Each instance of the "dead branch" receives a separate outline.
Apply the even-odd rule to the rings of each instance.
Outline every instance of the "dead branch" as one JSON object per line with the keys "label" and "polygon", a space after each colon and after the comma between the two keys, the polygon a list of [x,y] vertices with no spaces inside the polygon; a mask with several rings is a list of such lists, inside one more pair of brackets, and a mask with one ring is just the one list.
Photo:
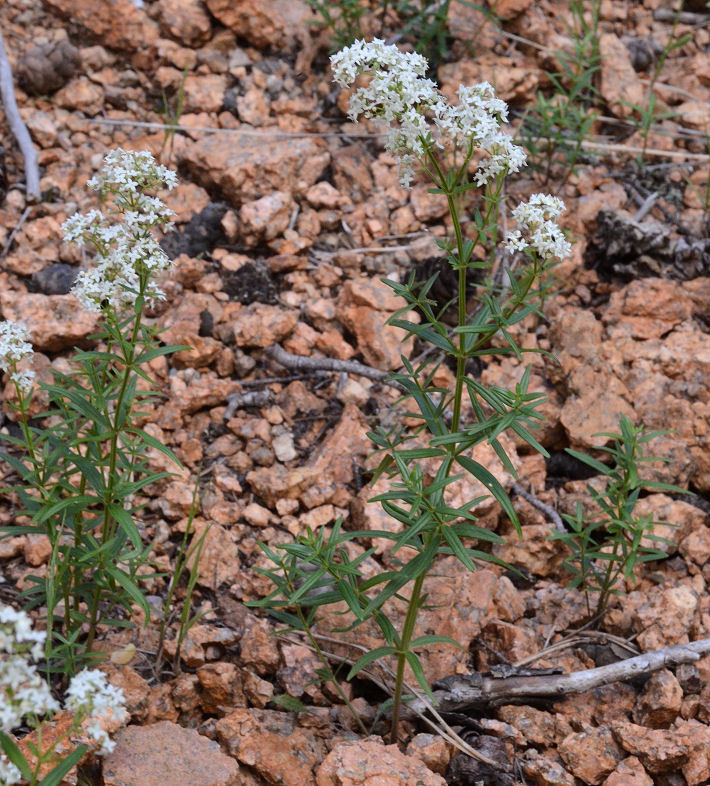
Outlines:
{"label": "dead branch", "polygon": [[547,515],[554,524],[557,530],[561,532],[568,532],[560,516],[555,509],[545,503],[529,492],[517,481],[513,486],[513,492],[520,496],[532,505]]}
{"label": "dead branch", "polygon": [[318,358],[299,356],[286,352],[278,343],[266,348],[266,354],[284,367],[298,371],[325,371],[342,372],[359,375],[394,387],[401,391],[405,389],[398,383],[389,379],[389,372],[376,369],[356,361],[343,360],[330,358]]}
{"label": "dead branch", "polygon": [[269,406],[272,402],[273,397],[270,391],[257,390],[230,394],[226,398],[228,403],[224,415],[224,420],[226,421],[232,418],[237,409],[245,407],[260,407]]}
{"label": "dead branch", "polygon": [[12,74],[4,44],[2,33],[0,30],[0,96],[2,100],[6,117],[24,158],[26,189],[26,197],[29,202],[38,202],[40,198],[40,182],[38,161],[36,152],[29,133],[20,115],[15,98]]}
{"label": "dead branch", "polygon": [[569,694],[580,693],[615,682],[627,680],[671,666],[695,662],[703,655],[710,653],[710,637],[686,644],[666,648],[626,659],[609,665],[567,674],[515,674],[511,676],[497,677],[491,674],[454,675],[435,682],[433,686],[439,712],[461,712],[540,698],[553,699],[562,698]]}

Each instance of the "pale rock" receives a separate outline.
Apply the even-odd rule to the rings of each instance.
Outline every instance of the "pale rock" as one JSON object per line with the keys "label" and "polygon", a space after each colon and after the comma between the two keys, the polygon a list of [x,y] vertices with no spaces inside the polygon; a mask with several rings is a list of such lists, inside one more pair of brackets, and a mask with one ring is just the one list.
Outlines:
{"label": "pale rock", "polygon": [[551,531],[549,523],[544,524],[525,524],[521,526],[522,534],[519,538],[514,532],[507,538],[505,544],[493,544],[492,553],[498,558],[515,567],[522,568],[536,576],[544,577],[557,575],[561,564],[568,552],[559,541],[550,540]]}
{"label": "pale rock", "polygon": [[251,304],[238,313],[233,323],[233,330],[236,343],[238,347],[265,347],[281,341],[292,332],[298,322],[298,312],[294,310],[281,308],[277,306],[258,304]]}
{"label": "pale rock", "polygon": [[159,15],[159,22],[163,30],[186,46],[194,47],[205,43],[209,40],[212,30],[210,18],[203,5],[201,0],[162,0],[158,7]]}
{"label": "pale rock", "polygon": [[[239,634],[230,628],[226,627],[220,627],[199,622],[191,627],[182,643],[181,654],[181,660],[190,668],[199,668],[207,662],[219,660],[226,650],[234,646],[239,640]],[[173,639],[165,642],[165,652],[169,657],[174,658],[176,654],[177,640]]]}
{"label": "pale rock", "polygon": [[251,706],[262,709],[272,700],[274,692],[274,686],[272,682],[262,679],[255,674],[247,670],[242,670],[243,687],[244,693],[248,700]]}
{"label": "pale rock", "polygon": [[104,101],[104,91],[102,87],[84,77],[80,77],[71,81],[56,93],[53,98],[53,102],[59,107],[66,109],[79,110],[90,116],[96,115],[103,109]]}
{"label": "pale rock", "polygon": [[262,528],[270,525],[275,518],[269,509],[262,506],[257,503],[253,502],[245,507],[242,516],[250,525]]}
{"label": "pale rock", "polygon": [[326,754],[325,740],[320,739],[309,730],[298,728],[294,714],[275,711],[249,708],[235,710],[217,722],[216,727],[217,737],[223,747],[241,763],[251,768],[269,784],[276,786],[310,786],[314,785],[313,770]]}
{"label": "pale rock", "polygon": [[370,738],[364,740],[341,742],[334,747],[317,770],[316,777],[316,786],[404,786],[445,786],[446,782],[440,775],[429,770],[423,762],[413,756],[404,756],[396,745],[384,745],[379,738]]}
{"label": "pale rock", "polygon": [[525,775],[536,786],[576,786],[577,782],[573,775],[566,770],[559,761],[550,755],[546,756],[542,755],[533,749],[528,749],[521,759],[522,768]]}
{"label": "pale rock", "polygon": [[277,501],[282,498],[297,499],[303,491],[315,481],[319,474],[318,470],[314,468],[300,468],[288,469],[281,464],[275,464],[270,467],[261,467],[248,473],[246,477],[247,482],[257,496],[264,501],[269,508],[273,509]]}
{"label": "pale rock", "polygon": [[23,554],[25,560],[29,566],[37,567],[47,562],[52,553],[52,546],[51,542],[47,536],[43,534],[28,534],[24,545]]}
{"label": "pale rock", "polygon": [[292,184],[294,195],[303,193],[318,180],[330,161],[330,156],[322,141],[306,138],[282,140],[266,135],[263,139],[256,135],[244,135],[230,136],[214,134],[207,135],[180,151],[181,162],[206,189],[218,188],[233,205],[239,206],[245,202],[257,199],[281,188],[285,182]]}
{"label": "pale rock", "polygon": [[70,295],[58,295],[24,294],[11,291],[3,288],[0,292],[0,306],[4,318],[11,321],[22,322],[30,326],[31,340],[35,350],[54,352],[72,347],[96,331],[99,315],[83,311],[74,297]]}
{"label": "pale rock", "polygon": [[188,182],[180,182],[171,192],[161,193],[161,197],[167,206],[177,214],[173,219],[176,223],[187,223],[196,214],[201,212],[210,202],[209,194],[198,185]]}
{"label": "pale rock", "polygon": [[103,760],[103,783],[107,786],[164,786],[167,777],[182,786],[238,786],[242,783],[237,762],[232,758],[222,753],[217,743],[202,736],[192,729],[183,728],[174,723],[164,721],[153,725],[143,726],[129,726],[116,735],[116,749]]}
{"label": "pale rock", "polygon": [[679,552],[687,561],[691,561],[700,567],[704,566],[710,558],[710,526],[702,525],[691,532],[679,543]]}
{"label": "pale rock", "polygon": [[289,193],[280,191],[276,191],[257,200],[245,203],[239,211],[239,216],[243,226],[244,232],[251,244],[256,245],[262,242],[272,240],[282,234],[289,224],[291,215],[296,205]]}
{"label": "pale rock", "polygon": [[669,727],[680,713],[683,697],[683,691],[680,684],[674,674],[666,668],[652,674],[638,698],[633,715],[633,721],[639,725],[657,729]]}
{"label": "pale rock", "polygon": [[222,661],[214,663],[208,663],[198,668],[196,672],[201,690],[201,704],[204,712],[211,715],[223,715],[235,708],[246,706],[245,698],[243,693],[241,672],[234,663]]}
{"label": "pale rock", "polygon": [[653,786],[653,781],[647,773],[638,758],[634,756],[629,756],[618,763],[617,767],[607,778],[601,786]]}
{"label": "pale rock", "polygon": [[679,105],[674,107],[674,110],[685,125],[705,132],[710,124],[710,108],[706,101],[694,100],[688,100]]}
{"label": "pale rock", "polygon": [[528,101],[536,92],[542,76],[542,72],[519,59],[519,60],[491,53],[482,54],[472,59],[467,59],[441,66],[438,71],[441,90],[448,100],[454,104],[458,103],[457,93],[459,85],[467,85],[484,81],[492,81],[495,85],[496,95],[507,102]]}
{"label": "pale rock", "polygon": [[241,95],[236,98],[236,109],[240,120],[254,126],[262,126],[268,123],[270,115],[270,105],[266,94],[261,90],[255,87],[250,87]]}
{"label": "pale rock", "polygon": [[54,216],[48,215],[27,221],[16,235],[16,248],[3,260],[3,269],[23,275],[30,275],[38,273],[57,261],[57,246],[63,241],[63,235],[59,221]]}
{"label": "pale rock", "polygon": [[599,43],[601,62],[601,95],[609,106],[613,114],[623,118],[631,116],[635,111],[631,105],[645,106],[645,89],[633,67],[629,51],[619,38],[614,33],[604,33],[600,36]]}
{"label": "pale rock", "polygon": [[316,209],[337,209],[343,204],[344,200],[339,191],[330,183],[326,181],[319,181],[310,187],[305,193],[305,197],[310,206]]}
{"label": "pale rock", "polygon": [[689,633],[693,624],[694,615],[698,606],[698,598],[696,592],[686,585],[682,584],[665,589],[655,588],[644,603],[638,608],[634,616],[634,630],[639,632],[637,642],[643,651],[651,651],[670,646],[686,643],[689,639]]}
{"label": "pale rock", "polygon": [[232,583],[241,570],[238,548],[232,537],[231,531],[215,523],[208,524],[204,523],[200,524],[196,520],[193,524],[194,532],[189,550],[194,557],[187,564],[192,565],[195,561],[196,547],[206,527],[207,533],[204,539],[198,565],[199,583],[216,591],[223,583]]}
{"label": "pale rock", "polygon": [[334,184],[339,193],[345,194],[350,198],[359,200],[368,198],[373,189],[372,162],[367,153],[363,150],[361,145],[349,145],[336,149],[332,154],[332,164]]}
{"label": "pale rock", "polygon": [[221,23],[235,32],[238,36],[257,48],[279,50],[292,50],[297,44],[304,45],[310,38],[308,20],[313,18],[313,11],[304,0],[206,0],[207,8]]}
{"label": "pale rock", "polygon": [[659,338],[686,320],[692,318],[694,307],[692,299],[680,284],[669,279],[651,278],[644,278],[632,282],[622,289],[612,293],[606,310],[602,316],[603,323],[614,329],[612,334],[617,335],[622,332],[636,339],[644,339]]}
{"label": "pale rock", "polygon": [[58,132],[54,118],[48,113],[41,111],[34,111],[30,112],[21,110],[20,113],[31,135],[40,148],[46,149],[54,146],[57,141]]}
{"label": "pale rock", "polygon": [[213,296],[197,293],[185,292],[177,304],[165,312],[158,322],[161,329],[161,340],[166,344],[187,346],[191,349],[181,350],[173,355],[173,360],[177,365],[197,368],[206,366],[212,363],[222,349],[222,343],[209,336],[200,336],[201,312],[208,311],[218,320],[222,310],[218,302]]}
{"label": "pale rock", "polygon": [[225,75],[220,74],[189,74],[185,79],[183,93],[183,112],[217,112],[221,109],[227,84]]}
{"label": "pale rock", "polygon": [[293,435],[288,431],[277,427],[274,431],[272,446],[275,455],[278,461],[287,462],[296,458],[298,454],[294,446]]}
{"label": "pale rock", "polygon": [[98,39],[105,47],[133,53],[139,41],[142,48],[148,48],[155,43],[159,35],[157,25],[149,19],[144,9],[131,0],[102,0],[98,3],[93,0],[46,0],[46,4],[72,23],[83,27],[94,39]]}
{"label": "pale rock", "polygon": [[499,0],[495,7],[495,12],[498,17],[504,19],[511,19],[520,15],[528,9],[534,0]]}
{"label": "pale rock", "polygon": [[515,728],[523,737],[522,744],[531,743],[536,746],[551,747],[561,741],[557,719],[552,713],[523,705],[505,705],[497,709],[496,714],[499,719]]}
{"label": "pale rock", "polygon": [[452,746],[439,735],[428,733],[420,733],[412,737],[406,747],[406,755],[411,756],[423,762],[432,771],[444,776],[452,754]]}
{"label": "pale rock", "polygon": [[560,413],[560,421],[566,432],[573,447],[580,449],[601,447],[608,442],[609,437],[597,435],[605,433],[618,433],[620,416],[627,416],[632,422],[636,420],[634,409],[629,403],[631,396],[627,387],[615,376],[606,370],[597,372],[587,365],[578,365],[567,379],[569,394]]}
{"label": "pale rock", "polygon": [[598,728],[568,735],[558,746],[558,751],[568,771],[587,784],[600,785],[604,780],[615,768],[623,756],[619,747],[616,743],[611,731],[607,728]]}
{"label": "pale rock", "polygon": [[[700,531],[708,517],[702,510],[680,499],[674,499],[665,494],[652,493],[638,501],[634,509],[634,516],[650,516],[651,520],[658,523],[653,528],[653,535],[662,537],[671,542],[655,541],[648,537],[644,537],[642,541],[643,545],[657,549],[670,555],[676,551],[681,541],[693,532]],[[645,477],[647,473],[642,465],[641,477]]]}

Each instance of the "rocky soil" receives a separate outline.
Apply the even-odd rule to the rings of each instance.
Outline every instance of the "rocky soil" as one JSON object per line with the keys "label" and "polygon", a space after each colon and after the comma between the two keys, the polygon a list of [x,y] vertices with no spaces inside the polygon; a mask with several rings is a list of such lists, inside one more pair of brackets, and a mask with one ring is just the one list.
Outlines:
{"label": "rocky soil", "polygon": [[[342,516],[346,527],[395,527],[375,504],[369,505],[370,427],[388,421],[397,391],[361,375],[287,370],[263,351],[275,342],[294,355],[356,360],[388,372],[419,349],[383,321],[402,305],[380,281],[439,265],[434,239],[447,233],[444,204],[421,182],[401,190],[394,162],[367,124],[355,126],[345,118],[346,98],[330,81],[326,41],[308,23],[313,11],[298,0],[3,0],[0,23],[16,81],[19,107],[40,155],[42,200],[15,232],[26,206],[22,157],[0,111],[0,310],[3,318],[29,323],[47,382],[72,347],[85,344],[95,324],[68,292],[83,257],[62,240],[61,221],[96,204],[85,186],[111,148],[148,149],[179,170],[180,186],[168,197],[178,223],[163,245],[176,262],[166,301],[150,313],[167,342],[193,347],[151,367],[167,398],[151,411],[145,429],[176,452],[185,469],[152,491],[141,525],[160,567],[169,572],[186,525],[197,472],[202,498],[194,538],[208,527],[194,607],[205,615],[189,634],[179,672],[155,669],[156,625],[110,634],[100,645],[112,656],[104,667],[128,697],[132,720],[102,768],[85,772],[99,785],[146,786],[170,781],[185,786],[317,786],[473,784],[696,786],[710,782],[710,656],[644,678],[545,703],[497,706],[454,723],[474,747],[501,762],[497,771],[477,769],[425,726],[407,722],[402,747],[385,744],[386,724],[375,722],[371,738],[361,740],[336,694],[316,681],[317,660],[300,641],[273,638],[274,623],[243,605],[267,593],[258,541],[273,545]],[[574,255],[557,269],[560,289],[545,306],[545,316],[520,323],[517,341],[552,354],[525,356],[533,368],[531,388],[548,395],[540,439],[550,460],[511,440],[521,487],[557,511],[572,513],[588,482],[565,458],[565,447],[594,452],[622,414],[652,429],[673,429],[650,447],[668,462],[649,467],[650,477],[689,488],[691,495],[647,494],[639,508],[665,523],[667,559],[642,566],[624,596],[614,597],[599,634],[548,650],[587,620],[584,596],[567,588],[563,545],[548,539],[554,525],[547,514],[513,492],[524,533],[519,540],[497,505],[478,509],[484,526],[510,537],[494,552],[528,578],[490,565],[472,575],[445,559],[428,582],[422,628],[454,637],[464,648],[435,645],[423,660],[429,680],[520,662],[573,672],[633,654],[710,637],[710,238],[703,203],[708,186],[707,135],[710,124],[709,16],[686,17],[675,33],[693,32],[692,40],[668,59],[656,88],[660,101],[675,114],[650,135],[644,170],[633,163],[643,140],[627,124],[628,102],[642,102],[653,67],[654,42],[664,45],[672,29],[662,0],[602,0],[600,87],[606,107],[579,172],[561,184],[528,170],[509,184],[509,206],[533,192],[558,189],[568,208],[564,222],[574,241]],[[439,67],[438,80],[449,96],[461,82],[492,81],[517,122],[537,91],[550,89],[551,49],[570,50],[567,0],[499,0],[500,31],[469,6],[451,3],[452,59]],[[11,602],[50,556],[43,538],[19,536],[0,541],[1,594]],[[513,385],[525,367],[513,358],[486,362],[478,371],[485,384]],[[364,680],[348,687],[363,718],[373,720],[381,694]],[[165,143],[163,101],[174,109],[185,71],[181,130]],[[511,493],[515,483],[490,454],[484,458]],[[167,583],[157,578],[147,590],[160,608]],[[11,499],[0,506],[0,524],[17,521]],[[358,628],[350,641],[374,646],[375,633]],[[386,569],[389,557],[382,540],[371,569]],[[304,711],[285,711],[283,696],[301,701]],[[174,471],[156,450],[151,465]]]}

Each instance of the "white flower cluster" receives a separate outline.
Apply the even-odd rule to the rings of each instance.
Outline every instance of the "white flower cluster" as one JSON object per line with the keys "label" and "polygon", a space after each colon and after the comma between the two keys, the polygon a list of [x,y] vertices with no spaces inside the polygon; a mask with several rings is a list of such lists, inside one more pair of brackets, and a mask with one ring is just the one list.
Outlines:
{"label": "white flower cluster", "polygon": [[163,293],[150,281],[155,274],[169,268],[172,264],[151,232],[151,228],[160,226],[167,228],[173,214],[160,199],[145,192],[164,187],[171,189],[177,184],[176,173],[157,163],[148,151],[135,152],[116,149],[105,156],[103,171],[87,184],[104,195],[112,193],[116,210],[122,221],[112,224],[101,211],[95,210],[73,216],[64,222],[63,227],[66,239],[73,242],[86,242],[94,246],[98,253],[98,263],[93,269],[80,271],[72,291],[84,309],[99,312],[108,305],[120,312],[132,305],[140,292],[152,299],[164,297]]}
{"label": "white flower cluster", "polygon": [[[30,618],[23,612],[4,605],[0,609],[0,730],[6,733],[20,725],[25,715],[39,715],[58,710],[59,706],[46,685],[29,661],[41,657],[46,633],[32,630]],[[0,752],[0,784],[9,785],[21,782],[21,772],[4,754]]]}
{"label": "white flower cluster", "polygon": [[88,734],[99,746],[99,753],[103,755],[111,752],[116,745],[101,724],[109,719],[116,720],[120,723],[125,723],[130,717],[125,707],[125,698],[122,690],[108,683],[105,674],[98,670],[85,669],[72,679],[66,692],[64,705],[66,709],[89,719],[85,727]]}
{"label": "white flower cluster", "polygon": [[[21,725],[27,716],[37,718],[59,710],[60,706],[32,662],[42,656],[46,633],[33,630],[30,618],[24,613],[3,604],[0,608],[0,731],[7,733]],[[74,713],[77,724],[83,724],[88,736],[97,744],[99,755],[109,753],[115,745],[102,725],[109,719],[124,724],[128,719],[123,692],[108,683],[104,674],[97,670],[86,669],[72,678],[66,693],[64,708]],[[0,752],[0,784],[9,786],[20,782],[22,773]]]}
{"label": "white flower cluster", "polygon": [[350,99],[349,117],[355,121],[362,115],[390,128],[386,147],[399,158],[401,184],[409,188],[414,175],[412,166],[415,160],[423,158],[432,142],[441,148],[461,143],[472,151],[479,149],[488,154],[480,164],[475,178],[478,185],[483,185],[500,173],[519,171],[526,161],[524,151],[512,142],[511,137],[500,130],[501,123],[507,121],[507,104],[496,96],[491,85],[486,82],[458,89],[458,105],[450,105],[432,81],[426,78],[427,60],[419,54],[401,52],[395,47],[375,38],[371,43],[360,40],[332,56],[331,63],[335,81],[343,87],[350,87],[359,74],[368,74],[372,77],[368,85],[357,90]]}
{"label": "white flower cluster", "polygon": [[527,203],[522,202],[511,212],[520,228],[508,234],[505,243],[508,248],[513,251],[529,248],[544,259],[556,258],[563,259],[571,253],[571,246],[556,221],[565,210],[565,205],[559,198],[544,194],[532,194]]}
{"label": "white flower cluster", "polygon": [[[29,331],[24,325],[10,321],[0,322],[0,369],[9,373],[11,380],[25,393],[29,391],[35,379],[35,373],[30,370],[17,370],[17,364],[21,361],[32,356],[33,352]],[[0,616],[0,626],[3,620]]]}

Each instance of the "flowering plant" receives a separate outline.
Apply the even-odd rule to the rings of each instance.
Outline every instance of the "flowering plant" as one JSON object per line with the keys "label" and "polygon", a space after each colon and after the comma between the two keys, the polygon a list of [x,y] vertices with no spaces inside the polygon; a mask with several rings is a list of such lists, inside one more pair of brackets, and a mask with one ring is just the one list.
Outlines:
{"label": "flowering plant", "polygon": [[[100,344],[95,351],[76,351],[69,374],[53,368],[53,382],[35,384],[34,373],[26,368],[33,354],[27,327],[9,322],[0,323],[0,368],[8,373],[18,401],[11,408],[21,430],[21,438],[2,437],[16,449],[4,455],[22,481],[8,490],[17,494],[30,523],[5,528],[6,536],[26,533],[47,535],[52,549],[46,576],[30,577],[29,607],[46,607],[48,636],[45,643],[47,668],[74,673],[78,662],[90,657],[99,624],[126,624],[115,616],[117,608],[123,607],[122,618],[131,613],[133,603],[142,607],[147,620],[149,609],[138,582],[150,550],[143,545],[135,494],[167,473],[150,472],[147,462],[148,447],[158,449],[179,465],[173,453],[136,425],[136,404],[145,405],[158,395],[145,364],[183,347],[159,346],[156,329],[142,321],[145,302],[164,297],[154,279],[171,266],[152,230],[167,227],[171,213],[151,191],[176,185],[175,173],[156,163],[149,153],[119,150],[107,154],[103,171],[88,182],[106,201],[107,209],[73,216],[64,223],[66,239],[93,247],[96,265],[79,273],[72,291],[83,308],[100,314],[100,331],[92,338]],[[33,421],[33,399],[39,390],[50,406]]]}
{"label": "flowering plant", "polygon": [[[4,605],[0,607],[0,783],[4,786],[25,782],[32,786],[52,786],[60,781],[91,747],[100,755],[109,754],[115,745],[105,729],[107,722],[119,727],[129,719],[122,690],[110,685],[101,671],[85,669],[72,678],[65,695],[64,709],[72,713],[72,724],[66,732],[44,748],[42,744],[42,716],[59,711],[60,705],[38,673],[34,662],[42,656],[46,633],[32,630],[30,618],[25,613]],[[37,744],[28,742],[26,747],[31,755],[30,761],[9,734],[24,722],[36,731]],[[60,756],[60,743],[81,730],[89,743],[78,746],[67,756]],[[56,763],[54,767],[41,779],[41,770]]]}
{"label": "flowering plant", "polygon": [[[549,271],[559,258],[569,255],[570,246],[556,222],[565,207],[559,199],[538,193],[512,211],[519,228],[506,235],[503,253],[496,254],[504,178],[524,166],[525,154],[501,128],[507,117],[507,107],[487,83],[459,87],[457,104],[451,106],[426,74],[427,59],[375,40],[359,41],[331,57],[334,79],[347,89],[363,74],[370,82],[355,89],[350,98],[350,118],[355,121],[362,115],[388,128],[386,147],[398,161],[401,185],[409,188],[419,168],[434,186],[429,190],[446,198],[454,237],[440,242],[447,262],[457,274],[458,286],[448,303],[435,303],[429,295],[437,275],[425,282],[384,280],[408,304],[388,321],[430,347],[416,366],[402,356],[403,371],[392,376],[413,403],[421,424],[414,432],[403,423],[392,429],[377,428],[370,436],[383,457],[372,478],[390,477],[390,490],[374,498],[402,527],[402,532],[373,531],[345,532],[338,523],[329,534],[311,532],[276,551],[263,547],[275,568],[261,571],[275,583],[275,591],[257,604],[271,609],[290,629],[305,632],[317,653],[322,654],[311,631],[318,624],[317,609],[328,604],[345,601],[358,625],[373,619],[382,633],[384,645],[362,655],[351,668],[348,679],[376,661],[394,658],[391,738],[396,741],[407,665],[425,692],[430,690],[416,650],[434,643],[457,643],[439,635],[416,635],[417,617],[425,602],[424,582],[438,555],[453,555],[468,569],[475,570],[474,560],[495,560],[479,543],[503,541],[498,534],[476,524],[473,510],[481,497],[454,506],[451,484],[470,474],[496,499],[519,532],[517,515],[500,481],[470,454],[475,445],[488,441],[506,469],[515,476],[515,468],[498,437],[509,429],[534,449],[547,454],[529,430],[541,416],[536,409],[544,396],[528,391],[530,367],[525,369],[514,391],[487,387],[467,372],[467,363],[477,357],[529,352],[517,345],[509,329],[530,315],[538,315],[550,281]],[[364,579],[360,567],[369,550],[352,560],[344,544],[355,538],[391,539],[394,569]],[[444,359],[456,368],[453,390],[435,383],[435,376]],[[390,618],[387,603],[396,597],[406,602],[406,615],[399,626]],[[452,331],[441,317],[452,300],[456,305],[457,323]],[[419,323],[403,318],[413,308],[424,318]],[[503,347],[491,344],[496,335],[505,339]],[[338,686],[326,663],[325,676]]]}

